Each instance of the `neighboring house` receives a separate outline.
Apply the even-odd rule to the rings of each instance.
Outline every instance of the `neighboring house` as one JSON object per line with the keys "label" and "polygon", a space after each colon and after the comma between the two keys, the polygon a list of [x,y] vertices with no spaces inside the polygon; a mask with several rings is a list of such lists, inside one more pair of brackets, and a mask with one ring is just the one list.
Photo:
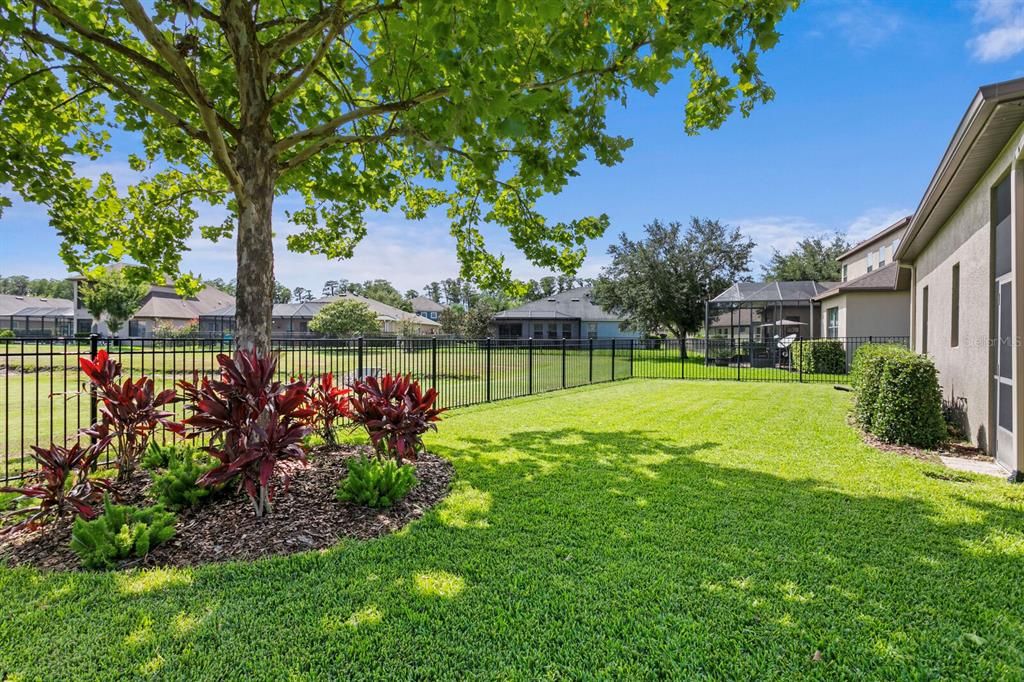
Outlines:
{"label": "neighboring house", "polygon": [[74,303],[69,299],[11,295],[0,295],[0,329],[10,329],[19,337],[57,337],[74,335]]}
{"label": "neighboring house", "polygon": [[814,298],[823,308],[821,336],[832,338],[855,338],[859,337],[904,338],[909,336],[910,324],[909,302],[910,298],[910,275],[907,269],[899,267],[894,255],[911,219],[910,215],[854,246],[838,258],[843,276],[841,282]]}
{"label": "neighboring house", "polygon": [[[297,338],[315,336],[309,329],[309,322],[325,305],[340,300],[350,300],[362,303],[375,313],[383,334],[437,335],[442,325],[435,321],[350,292],[306,302],[274,305],[272,315],[272,336],[284,338]],[[233,304],[199,316],[200,333],[205,336],[221,336],[235,333],[235,307]]]}
{"label": "neighboring house", "polygon": [[492,337],[508,339],[563,339],[639,338],[639,332],[622,330],[623,320],[618,316],[605,310],[592,301],[592,287],[587,286],[568,290],[544,299],[533,301],[518,307],[497,313],[492,319],[490,327]]}
{"label": "neighboring house", "polygon": [[707,303],[705,325],[711,338],[734,338],[738,340],[757,343],[794,334],[807,338],[818,338],[821,334],[821,305],[815,298],[837,284],[808,281],[774,282],[737,282]]}
{"label": "neighboring house", "polygon": [[1024,78],[980,87],[959,124],[921,200],[897,254],[900,263],[911,268],[911,337],[913,348],[932,357],[938,369],[945,400],[952,414],[958,414],[972,442],[990,452],[1015,480],[1024,479],[1024,383],[1018,379],[1024,371],[1024,345],[1019,341],[1024,333]]}
{"label": "neighboring house", "polygon": [[193,296],[183,297],[176,292],[174,287],[169,281],[162,285],[151,285],[141,300],[139,308],[120,329],[112,330],[103,319],[94,324],[79,294],[79,287],[87,279],[80,275],[69,278],[73,285],[73,296],[74,324],[80,334],[94,331],[102,335],[115,335],[136,338],[149,338],[155,336],[159,328],[181,329],[197,322],[201,315],[234,304],[234,297],[210,285],[205,285]]}
{"label": "neighboring house", "polygon": [[181,329],[197,322],[202,315],[235,303],[234,297],[209,285],[205,286],[192,297],[184,298],[177,294],[173,286],[159,286],[153,285],[144,297],[139,308],[127,324],[128,337],[153,337],[159,328]]}
{"label": "neighboring house", "polygon": [[434,321],[438,321],[442,312],[448,307],[429,298],[421,296],[417,296],[410,300],[415,314]]}

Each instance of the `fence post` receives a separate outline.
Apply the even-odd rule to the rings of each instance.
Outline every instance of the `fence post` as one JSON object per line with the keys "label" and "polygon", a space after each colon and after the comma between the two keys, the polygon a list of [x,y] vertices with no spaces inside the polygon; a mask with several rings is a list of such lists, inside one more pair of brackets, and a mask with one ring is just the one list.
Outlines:
{"label": "fence post", "polygon": [[732,354],[734,359],[736,363],[736,380],[741,381],[740,360],[738,349],[738,341],[736,338],[732,338]]}
{"label": "fence post", "polygon": [[364,368],[364,338],[360,336],[357,341],[357,376],[360,382],[365,379]]}
{"label": "fence post", "polygon": [[803,381],[803,365],[802,361],[803,349],[802,338],[798,335],[796,343],[798,344],[799,352],[798,364],[799,376],[799,382],[802,383]]}
{"label": "fence post", "polygon": [[589,336],[588,341],[588,383],[591,384],[593,383],[593,353],[594,347],[593,338]]}
{"label": "fence post", "polygon": [[431,359],[431,378],[432,376],[431,384],[436,391],[437,383],[437,352],[438,350],[437,337],[432,335],[431,340],[431,348],[432,352]]}
{"label": "fence post", "polygon": [[487,337],[486,342],[486,393],[485,398],[486,402],[491,402],[491,350],[492,342],[491,337]]}
{"label": "fence post", "polygon": [[686,379],[685,371],[685,367],[688,356],[688,348],[686,342],[686,336],[684,335],[680,342],[681,347],[680,350],[680,379]]}
{"label": "fence post", "polygon": [[630,337],[629,354],[629,378],[634,378],[634,353],[635,339]]}
{"label": "fence post", "polygon": [[532,336],[528,338],[528,394],[533,395],[533,338]]}
{"label": "fence post", "polygon": [[[90,380],[90,401],[89,412],[90,426],[94,425],[98,420],[98,409],[97,390],[95,385]],[[98,349],[99,335],[93,332],[90,336],[90,359],[95,362],[98,354]],[[90,438],[91,443],[95,444],[97,441],[96,435]]]}
{"label": "fence post", "polygon": [[561,340],[561,386],[564,390],[567,386],[566,375],[566,339],[564,336]]}
{"label": "fence post", "polygon": [[616,351],[616,347],[615,338],[611,338],[611,381],[615,381],[615,369]]}

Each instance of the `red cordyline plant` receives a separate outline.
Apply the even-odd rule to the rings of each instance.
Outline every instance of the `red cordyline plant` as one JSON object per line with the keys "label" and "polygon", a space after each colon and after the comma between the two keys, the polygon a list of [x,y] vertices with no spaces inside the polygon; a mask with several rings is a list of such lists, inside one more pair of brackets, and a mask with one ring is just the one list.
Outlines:
{"label": "red cordyline plant", "polygon": [[101,349],[94,360],[84,357],[80,358],[80,367],[90,381],[100,403],[99,411],[100,421],[82,432],[95,439],[109,439],[115,450],[119,481],[125,481],[130,478],[139,459],[148,446],[151,437],[158,426],[167,425],[172,413],[160,409],[178,400],[173,388],[156,393],[153,379],[144,376],[134,381],[130,379],[120,382],[121,364],[109,357],[106,349]]}
{"label": "red cordyline plant", "polygon": [[218,485],[239,477],[239,488],[244,489],[252,501],[257,517],[271,511],[274,493],[273,480],[278,462],[287,459],[306,461],[301,441],[311,428],[306,424],[312,416],[305,383],[300,381],[284,384],[274,379],[277,359],[273,354],[261,355],[255,352],[240,350],[232,357],[221,354],[217,359],[221,369],[220,380],[204,378],[199,383],[182,381],[178,384],[189,403],[187,408],[194,413],[172,429],[189,437],[210,436],[211,444],[203,448],[219,461],[220,465],[203,475],[197,482],[205,486]]}
{"label": "red cordyline plant", "polygon": [[310,406],[314,413],[311,423],[320,433],[328,447],[337,445],[335,430],[337,421],[352,416],[350,401],[351,389],[335,385],[332,373],[328,373],[323,375],[316,381],[309,385]]}
{"label": "red cordyline plant", "polygon": [[[19,494],[17,501],[34,500],[33,504],[4,514],[5,518],[26,516],[21,522],[7,528],[5,532],[24,527],[33,528],[54,517],[60,517],[69,512],[90,519],[96,516],[105,493],[111,490],[107,479],[89,479],[89,473],[94,469],[98,456],[109,444],[110,440],[102,439],[85,446],[77,442],[69,447],[52,444],[47,448],[32,446],[32,456],[39,467],[27,475],[28,484],[20,487],[10,486],[0,487],[0,492]],[[73,481],[69,488],[68,481]]]}
{"label": "red cordyline plant", "polygon": [[423,393],[420,383],[412,379],[411,375],[395,376],[388,374],[381,378],[367,377],[363,381],[356,380],[351,385],[353,394],[350,400],[353,423],[365,429],[380,458],[386,456],[394,458],[399,466],[407,459],[414,461],[423,449],[422,435],[431,429],[436,430],[436,424],[445,410],[434,407],[438,393],[432,388]]}

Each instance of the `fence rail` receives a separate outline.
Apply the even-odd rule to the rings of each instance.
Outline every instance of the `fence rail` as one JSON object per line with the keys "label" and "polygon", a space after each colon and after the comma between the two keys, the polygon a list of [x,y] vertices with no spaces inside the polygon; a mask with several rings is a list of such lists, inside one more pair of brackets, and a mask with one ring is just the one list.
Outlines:
{"label": "fence rail", "polygon": [[[601,339],[466,339],[389,337],[346,339],[275,339],[271,346],[278,356],[278,378],[315,377],[331,372],[341,383],[369,375],[410,373],[424,385],[438,389],[440,407],[459,407],[627,378],[718,379],[748,381],[843,382],[855,349],[864,343],[882,341],[906,344],[906,337],[862,337],[830,340],[832,364],[828,368],[809,365],[805,354],[818,353],[821,341],[798,341],[783,349],[775,342],[752,344],[746,341],[689,339],[683,347],[677,340]],[[0,339],[0,481],[14,480],[33,467],[29,446],[73,440],[81,429],[96,421],[96,406],[77,361],[104,348],[123,365],[124,377],[151,376],[159,389],[173,387],[179,380],[218,373],[217,355],[233,351],[230,341],[207,339],[92,339]],[[183,404],[171,406],[177,417],[183,416]]]}

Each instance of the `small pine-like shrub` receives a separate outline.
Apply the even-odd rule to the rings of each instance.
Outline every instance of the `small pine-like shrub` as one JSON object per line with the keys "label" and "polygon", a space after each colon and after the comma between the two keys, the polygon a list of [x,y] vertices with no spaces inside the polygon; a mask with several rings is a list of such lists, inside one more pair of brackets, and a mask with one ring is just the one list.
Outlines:
{"label": "small pine-like shrub", "polygon": [[871,430],[878,401],[878,394],[883,371],[887,360],[894,357],[913,356],[912,352],[903,346],[892,344],[864,344],[855,351],[850,376],[851,384],[855,391],[855,417],[864,430]]}
{"label": "small pine-like shrub", "polygon": [[942,396],[938,381],[938,373],[930,357],[908,353],[891,357],[885,361],[876,401],[871,430],[876,436],[887,442],[927,448],[935,447],[946,439],[947,431],[942,411]]}
{"label": "small pine-like shrub", "polygon": [[0,329],[0,340],[5,340],[14,339],[15,337],[13,330],[9,329]]}
{"label": "small pine-like shrub", "polygon": [[392,459],[382,460],[373,458],[361,457],[348,461],[348,475],[342,482],[337,494],[339,500],[365,506],[380,508],[390,507],[403,498],[417,482],[413,465],[399,465]]}
{"label": "small pine-like shrub", "polygon": [[793,367],[806,373],[833,374],[845,374],[847,370],[846,365],[846,351],[841,341],[832,339],[799,340],[791,346],[790,352],[793,359]]}
{"label": "small pine-like shrub", "polygon": [[86,568],[108,568],[114,566],[118,561],[132,557],[145,557],[152,548],[175,535],[175,516],[159,505],[142,508],[113,504],[108,497],[104,500],[104,513],[93,521],[76,518],[72,532],[71,547]]}
{"label": "small pine-like shrub", "polygon": [[199,485],[196,481],[216,466],[207,457],[190,448],[179,448],[171,452],[165,472],[154,475],[151,490],[154,498],[169,509],[177,510],[196,506],[215,490],[211,487]]}
{"label": "small pine-like shrub", "polygon": [[182,446],[175,444],[160,444],[155,441],[151,441],[147,449],[142,456],[140,460],[141,467],[147,470],[152,471],[168,468],[170,460],[178,455],[178,451]]}

